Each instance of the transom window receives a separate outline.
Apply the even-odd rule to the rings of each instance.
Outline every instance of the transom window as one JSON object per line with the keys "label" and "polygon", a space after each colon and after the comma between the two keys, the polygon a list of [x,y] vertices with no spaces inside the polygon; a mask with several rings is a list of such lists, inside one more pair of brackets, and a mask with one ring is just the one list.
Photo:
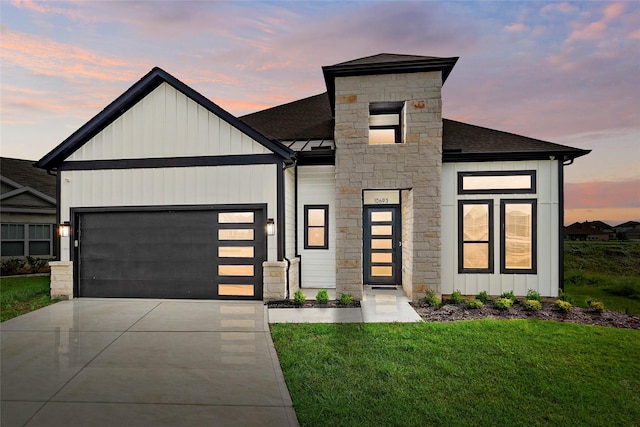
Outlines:
{"label": "transom window", "polygon": [[304,245],[305,249],[328,249],[328,205],[304,205],[304,227],[305,231],[304,236]]}
{"label": "transom window", "polygon": [[369,145],[379,145],[401,143],[403,142],[403,116],[404,102],[379,102],[375,103],[371,103],[369,107]]}
{"label": "transom window", "polygon": [[536,170],[529,170],[527,171],[501,171],[479,172],[458,172],[458,194],[499,194],[536,193]]}

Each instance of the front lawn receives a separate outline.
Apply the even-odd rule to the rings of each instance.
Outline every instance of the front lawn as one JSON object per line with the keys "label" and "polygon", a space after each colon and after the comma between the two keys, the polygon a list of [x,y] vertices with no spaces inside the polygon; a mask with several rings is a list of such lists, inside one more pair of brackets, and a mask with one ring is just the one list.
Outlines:
{"label": "front lawn", "polygon": [[468,322],[405,324],[272,324],[272,335],[301,426],[420,426],[439,425],[526,426],[545,425],[636,426],[640,416],[640,331],[541,321],[514,320],[504,321],[488,319]]}
{"label": "front lawn", "polygon": [[4,277],[0,278],[0,321],[4,321],[59,301],[50,299],[50,280],[49,276],[31,276],[29,277]]}
{"label": "front lawn", "polygon": [[640,242],[613,241],[611,242],[564,242],[564,286],[572,304],[583,307],[588,307],[588,300],[597,300],[602,301],[607,309],[633,314],[640,315]]}

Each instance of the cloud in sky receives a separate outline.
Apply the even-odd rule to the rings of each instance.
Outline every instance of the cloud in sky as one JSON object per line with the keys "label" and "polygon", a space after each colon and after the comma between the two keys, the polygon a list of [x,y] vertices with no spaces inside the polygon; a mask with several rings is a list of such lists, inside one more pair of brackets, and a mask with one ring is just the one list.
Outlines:
{"label": "cloud in sky", "polygon": [[2,3],[2,154],[35,159],[45,154],[155,66],[160,66],[237,116],[325,91],[320,67],[382,52],[461,57],[443,90],[443,114],[447,118],[595,150],[566,169],[567,182],[620,181],[639,179],[640,99],[640,29],[640,2],[265,2],[169,1],[155,2],[69,1],[47,2],[25,0]]}

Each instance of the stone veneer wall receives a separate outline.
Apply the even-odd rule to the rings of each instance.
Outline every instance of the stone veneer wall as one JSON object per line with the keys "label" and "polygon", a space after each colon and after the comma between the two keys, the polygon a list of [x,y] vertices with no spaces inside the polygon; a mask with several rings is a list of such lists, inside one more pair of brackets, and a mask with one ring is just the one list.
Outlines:
{"label": "stone veneer wall", "polygon": [[50,261],[49,265],[51,269],[50,284],[50,294],[52,298],[67,300],[73,298],[73,262],[69,261]]}
{"label": "stone veneer wall", "polygon": [[[407,256],[411,262],[404,266],[410,270],[404,272],[408,279],[403,281],[407,293],[417,300],[428,287],[440,294],[440,246],[441,230],[440,186],[442,161],[441,71],[429,72],[341,77],[335,78],[336,205],[336,275],[337,294],[350,293],[356,298],[362,298],[363,291],[362,252],[362,189],[411,189],[413,201],[413,227],[407,241],[402,243],[411,245]],[[403,144],[369,146],[368,141],[369,102],[405,101],[405,135]]]}
{"label": "stone veneer wall", "polygon": [[402,285],[408,297],[412,300],[413,266],[413,240],[412,242],[414,217],[413,210],[413,194],[412,190],[401,190],[401,201],[402,253]]}
{"label": "stone veneer wall", "polygon": [[[287,261],[265,261],[263,264],[263,298],[265,301],[272,300],[280,300],[286,298]],[[289,274],[288,274],[290,298],[292,298],[295,291],[299,289],[299,272],[300,258],[290,259]]]}

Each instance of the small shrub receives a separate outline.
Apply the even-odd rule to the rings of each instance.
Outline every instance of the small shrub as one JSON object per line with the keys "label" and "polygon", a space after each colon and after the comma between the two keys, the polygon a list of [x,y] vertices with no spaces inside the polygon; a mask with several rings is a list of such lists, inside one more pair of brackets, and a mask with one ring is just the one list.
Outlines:
{"label": "small shrub", "polygon": [[317,293],[316,297],[316,301],[321,304],[327,304],[329,300],[329,298],[328,293],[326,289],[320,289]]}
{"label": "small shrub", "polygon": [[459,290],[457,290],[452,293],[450,298],[450,302],[454,304],[458,304],[462,302],[463,301],[461,293]]}
{"label": "small shrub", "polygon": [[505,291],[507,292],[503,292],[500,296],[500,298],[503,298],[510,299],[512,303],[515,303],[517,300],[515,296],[513,291]]}
{"label": "small shrub", "polygon": [[340,298],[338,302],[342,305],[350,305],[353,303],[353,299],[352,295],[347,293],[343,293]]}
{"label": "small shrub", "polygon": [[24,258],[8,258],[1,261],[1,265],[0,269],[3,276],[8,275],[22,274],[26,272],[25,270],[26,266],[26,262]]}
{"label": "small shrub", "polygon": [[527,299],[523,304],[523,306],[524,310],[529,311],[537,311],[541,309],[542,305],[540,301],[535,299]]}
{"label": "small shrub", "polygon": [[566,313],[570,311],[572,307],[572,305],[570,302],[558,299],[554,302],[555,307],[561,311]]}
{"label": "small shrub", "polygon": [[541,302],[542,300],[540,293],[533,289],[529,289],[526,296],[526,300],[533,300]]}
{"label": "small shrub", "polygon": [[428,288],[425,292],[425,296],[422,301],[425,305],[435,307],[439,307],[441,303],[440,299],[438,298],[433,290],[429,289]]}
{"label": "small shrub", "polygon": [[466,306],[470,309],[479,309],[483,307],[483,302],[478,299],[471,299],[466,301]]}
{"label": "small shrub", "polygon": [[589,304],[590,308],[595,311],[601,313],[604,311],[605,307],[603,302],[597,301],[591,301]]}
{"label": "small shrub", "polygon": [[293,302],[297,305],[303,305],[306,301],[306,297],[302,291],[301,290],[297,290],[294,295],[294,297]]}
{"label": "small shrub", "polygon": [[572,297],[566,292],[562,290],[561,289],[559,295],[558,299],[562,301],[570,302],[572,301]]}
{"label": "small shrub", "polygon": [[482,303],[486,303],[489,301],[489,297],[487,292],[486,291],[482,291],[477,295],[477,299],[481,301]]}
{"label": "small shrub", "polygon": [[494,307],[501,310],[509,310],[513,304],[513,300],[509,298],[501,297],[494,301]]}

